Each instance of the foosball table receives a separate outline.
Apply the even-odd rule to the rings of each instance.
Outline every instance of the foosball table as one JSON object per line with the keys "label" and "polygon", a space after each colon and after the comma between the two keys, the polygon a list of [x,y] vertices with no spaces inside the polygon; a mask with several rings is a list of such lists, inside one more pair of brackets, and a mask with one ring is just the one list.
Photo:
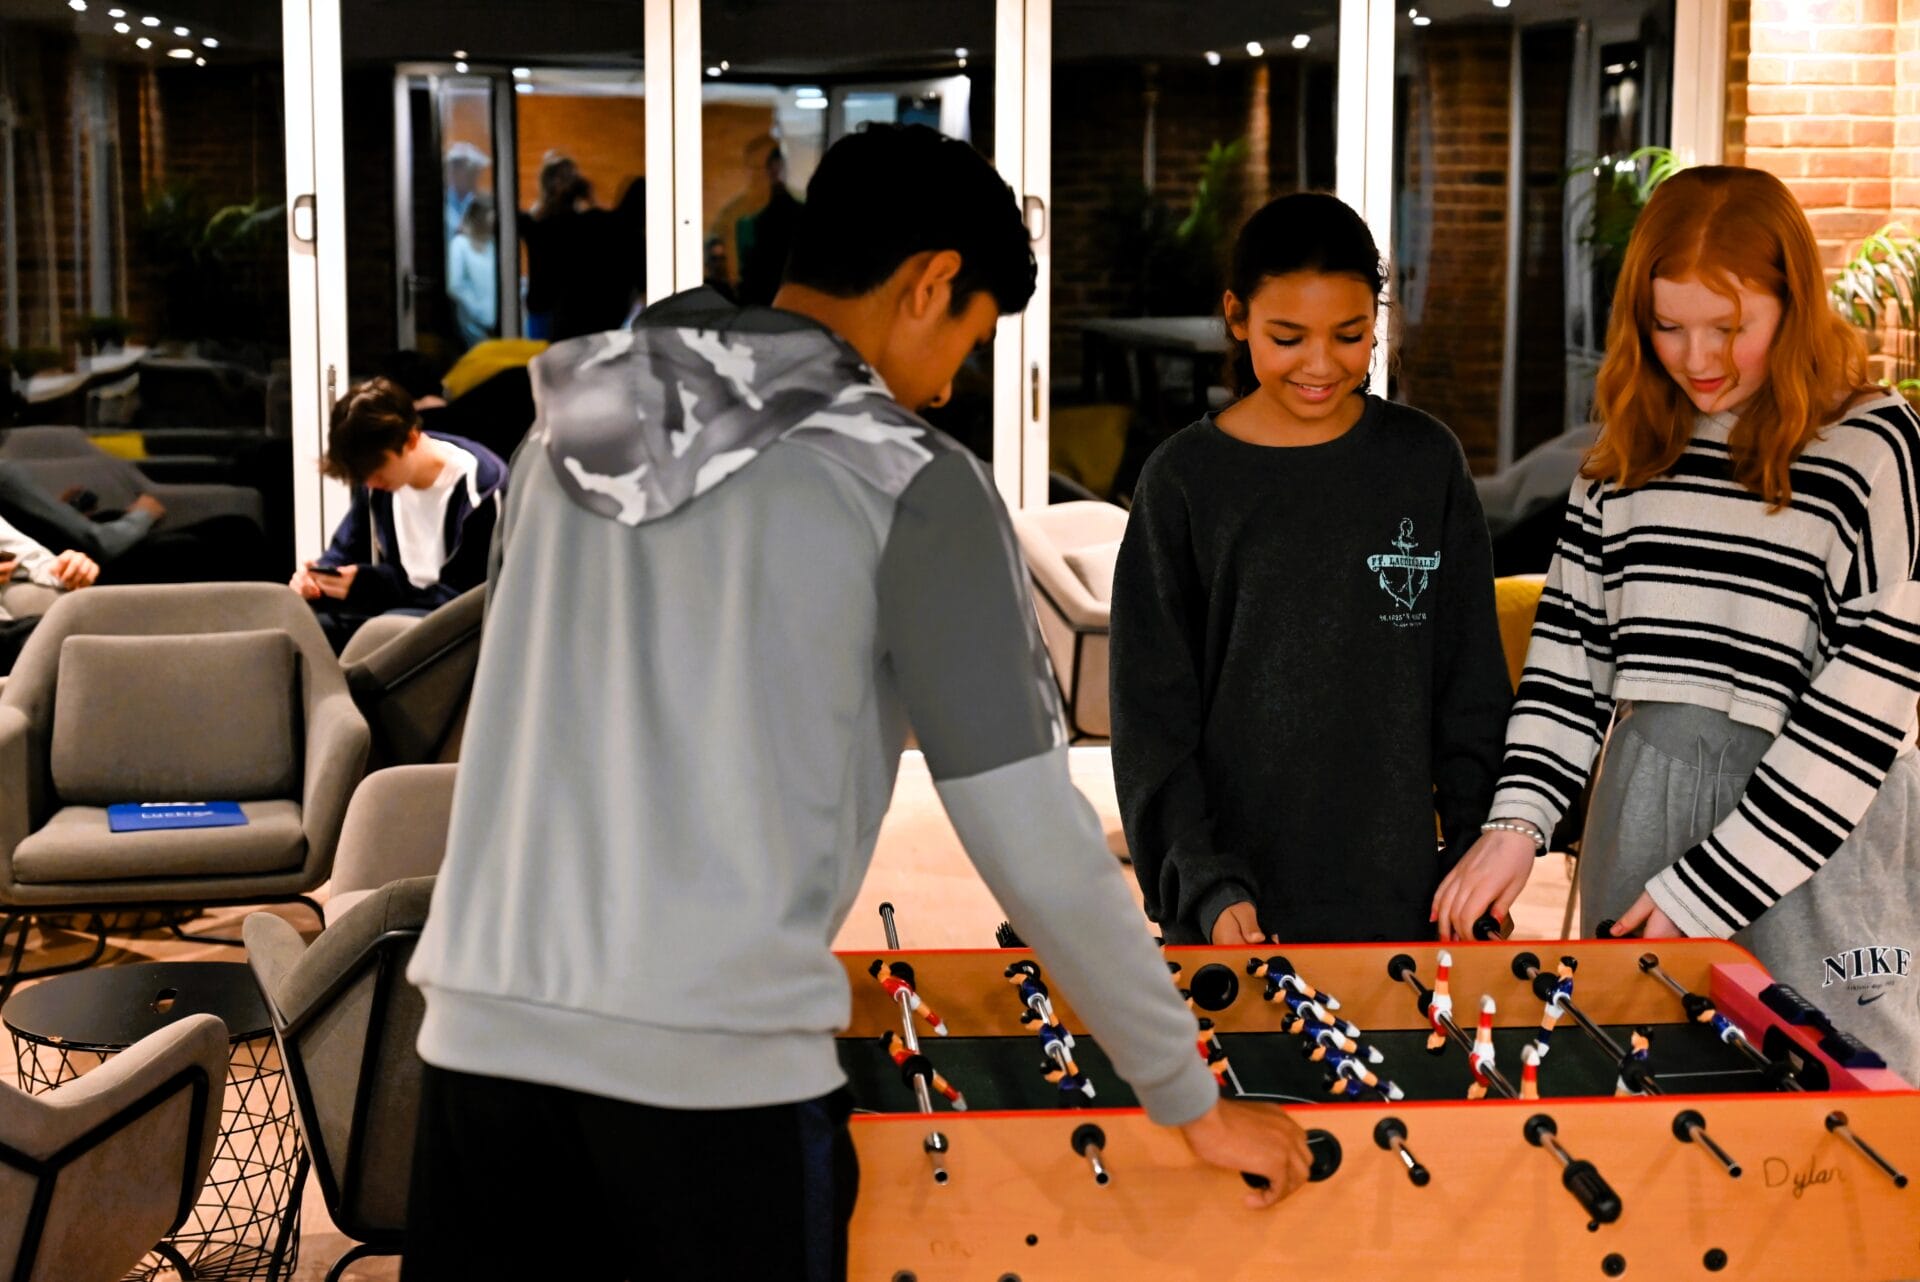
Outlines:
{"label": "foosball table", "polygon": [[854,995],[852,1019],[837,1044],[854,1099],[861,1191],[851,1228],[850,1277],[888,1282],[1123,1282],[1132,1278],[1269,1279],[1280,1277],[1533,1279],[1791,1279],[1795,1282],[1876,1282],[1920,1278],[1920,1197],[1905,1173],[1920,1163],[1920,1094],[1736,945],[1716,940],[1491,941],[1457,944],[1165,948],[1169,976],[1202,1021],[1196,1047],[1229,1097],[1281,1102],[1309,1133],[1313,1180],[1274,1209],[1250,1211],[1234,1175],[1199,1163],[1176,1132],[1152,1124],[1030,950],[842,953]]}

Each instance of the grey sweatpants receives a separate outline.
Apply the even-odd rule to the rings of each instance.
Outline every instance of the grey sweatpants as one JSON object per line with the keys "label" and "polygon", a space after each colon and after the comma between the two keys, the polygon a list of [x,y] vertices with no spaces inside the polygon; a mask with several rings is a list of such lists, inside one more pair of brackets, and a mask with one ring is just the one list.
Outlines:
{"label": "grey sweatpants", "polygon": [[[1790,985],[1825,1011],[1835,1024],[1879,1052],[1910,1083],[1920,1084],[1920,980],[1912,976],[1920,946],[1920,754],[1901,754],[1855,832],[1817,873],[1734,937],[1777,979]],[[1735,809],[1773,736],[1709,709],[1684,704],[1640,702],[1622,708],[1609,738],[1592,799],[1578,867],[1583,935],[1593,936],[1600,920],[1619,917],[1633,904],[1649,879],[1706,837]]]}

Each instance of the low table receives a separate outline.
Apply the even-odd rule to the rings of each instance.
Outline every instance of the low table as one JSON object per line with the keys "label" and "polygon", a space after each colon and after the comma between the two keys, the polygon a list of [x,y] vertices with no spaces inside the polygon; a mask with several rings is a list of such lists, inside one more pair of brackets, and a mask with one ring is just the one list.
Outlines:
{"label": "low table", "polygon": [[15,994],[0,1015],[13,1040],[20,1089],[41,1094],[74,1079],[100,1060],[187,1016],[208,1012],[220,1018],[230,1031],[229,1073],[221,1130],[207,1183],[181,1230],[158,1245],[129,1278],[152,1279],[169,1269],[183,1279],[279,1279],[292,1277],[299,1252],[299,1207],[308,1161],[296,1124],[294,1098],[280,1063],[269,1014],[246,964],[221,962],[175,962],[102,967],[45,979]]}

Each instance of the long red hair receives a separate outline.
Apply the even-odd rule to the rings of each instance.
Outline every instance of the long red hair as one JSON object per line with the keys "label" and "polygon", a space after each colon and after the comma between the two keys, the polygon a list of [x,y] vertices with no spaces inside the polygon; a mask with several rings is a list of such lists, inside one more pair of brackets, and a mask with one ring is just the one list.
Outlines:
{"label": "long red hair", "polygon": [[1741,408],[1729,442],[1736,480],[1778,509],[1791,499],[1790,465],[1819,431],[1867,382],[1867,350],[1861,335],[1829,306],[1817,245],[1806,217],[1785,184],[1765,171],[1731,166],[1706,166],[1683,170],[1658,188],[1640,215],[1626,253],[1614,300],[1604,362],[1597,376],[1595,408],[1604,428],[1581,474],[1632,489],[1670,471],[1687,448],[1699,411],[1666,371],[1653,348],[1653,281],[1693,278],[1738,304],[1738,286],[1772,294],[1783,305],[1780,323],[1768,355],[1766,382]]}

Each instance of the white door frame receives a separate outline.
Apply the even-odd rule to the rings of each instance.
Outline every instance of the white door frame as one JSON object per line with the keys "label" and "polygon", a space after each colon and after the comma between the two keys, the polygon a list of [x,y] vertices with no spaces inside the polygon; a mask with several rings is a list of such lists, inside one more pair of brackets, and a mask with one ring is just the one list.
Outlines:
{"label": "white door frame", "polygon": [[1724,155],[1729,38],[1729,0],[1676,0],[1672,95],[1671,146],[1688,164],[1722,164]]}

